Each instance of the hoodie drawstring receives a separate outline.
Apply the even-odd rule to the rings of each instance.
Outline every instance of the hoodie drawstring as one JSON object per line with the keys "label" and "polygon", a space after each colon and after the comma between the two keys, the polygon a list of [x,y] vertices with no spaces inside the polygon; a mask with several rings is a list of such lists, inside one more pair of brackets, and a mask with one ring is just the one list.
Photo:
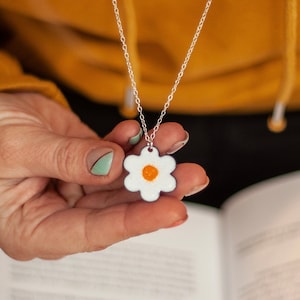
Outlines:
{"label": "hoodie drawstring", "polygon": [[[137,30],[136,17],[134,5],[133,0],[126,0],[126,4],[123,6],[125,15],[123,20],[126,20],[126,38],[128,49],[129,54],[130,52],[130,59],[132,67],[134,70],[135,81],[139,86],[140,78],[140,70],[138,49],[137,36]],[[128,81],[125,92],[123,105],[120,109],[120,113],[125,117],[129,119],[133,118],[137,116],[137,112],[135,100],[129,79]]]}
{"label": "hoodie drawstring", "polygon": [[297,64],[297,0],[286,0],[285,3],[285,25],[286,23],[285,32],[285,47],[283,57],[283,70],[281,83],[278,94],[278,97],[273,110],[272,116],[268,120],[268,128],[273,132],[280,132],[284,130],[286,126],[286,120],[284,116],[287,104],[291,97],[294,87],[297,69],[296,62]]}
{"label": "hoodie drawstring", "polygon": [[[292,94],[294,88],[297,69],[297,21],[298,17],[297,12],[297,0],[285,0],[285,46],[283,50],[283,64],[282,77],[278,93],[277,99],[275,103],[271,117],[268,120],[268,127],[271,132],[282,132],[286,127],[285,111]],[[140,79],[140,70],[137,37],[137,29],[135,9],[133,0],[127,0],[125,5],[123,6],[125,15],[124,18],[126,21],[126,39],[130,55],[130,59],[135,75],[135,80],[138,86]],[[129,79],[125,93],[123,106],[119,109],[122,115],[127,118],[133,118],[137,116],[136,104]]]}

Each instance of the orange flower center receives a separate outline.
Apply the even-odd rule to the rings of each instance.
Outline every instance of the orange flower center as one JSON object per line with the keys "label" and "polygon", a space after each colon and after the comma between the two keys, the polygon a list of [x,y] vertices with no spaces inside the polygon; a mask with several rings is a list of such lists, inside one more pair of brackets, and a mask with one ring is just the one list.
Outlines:
{"label": "orange flower center", "polygon": [[155,166],[149,165],[147,165],[143,168],[142,173],[142,174],[145,180],[149,181],[153,181],[157,176],[159,172],[157,168]]}

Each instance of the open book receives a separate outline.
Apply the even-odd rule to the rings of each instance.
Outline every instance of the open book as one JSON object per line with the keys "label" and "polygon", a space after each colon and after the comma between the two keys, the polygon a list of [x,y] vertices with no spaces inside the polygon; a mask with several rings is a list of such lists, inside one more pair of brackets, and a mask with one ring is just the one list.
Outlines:
{"label": "open book", "polygon": [[101,252],[78,254],[56,261],[45,261],[37,259],[29,262],[17,262],[0,253],[0,300],[7,300],[123,300],[169,300],[214,300],[299,299],[300,295],[300,172],[296,172],[255,185],[237,194],[227,201],[223,209],[219,210],[195,204],[188,204],[189,219],[184,225],[131,239],[113,246]]}

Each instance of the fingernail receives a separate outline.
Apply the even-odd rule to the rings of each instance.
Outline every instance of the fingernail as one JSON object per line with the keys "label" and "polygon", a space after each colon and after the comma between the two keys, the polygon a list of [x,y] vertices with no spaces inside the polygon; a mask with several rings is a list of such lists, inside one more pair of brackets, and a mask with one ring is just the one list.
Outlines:
{"label": "fingernail", "polygon": [[[91,163],[91,167],[90,172],[94,175],[107,175],[109,172],[112,164],[113,156],[113,152],[111,151],[101,157],[92,164]],[[93,156],[92,154],[91,157]]]}
{"label": "fingernail", "polygon": [[189,134],[186,130],[185,132],[186,134],[186,138],[182,141],[178,142],[171,147],[167,153],[168,154],[173,154],[179,150],[184,146],[186,145],[189,140]]}
{"label": "fingernail", "polygon": [[195,194],[201,191],[207,187],[209,183],[209,179],[207,176],[207,180],[205,184],[198,186],[194,187],[190,192],[185,195],[185,197],[187,197]]}
{"label": "fingernail", "polygon": [[174,223],[167,227],[167,228],[171,228],[179,226],[184,223],[185,223],[188,218],[188,215],[185,215],[187,216],[183,219],[175,221]]}
{"label": "fingernail", "polygon": [[135,136],[131,137],[129,140],[129,144],[134,145],[135,145],[139,142],[141,138],[143,133],[142,129],[141,127],[139,133]]}

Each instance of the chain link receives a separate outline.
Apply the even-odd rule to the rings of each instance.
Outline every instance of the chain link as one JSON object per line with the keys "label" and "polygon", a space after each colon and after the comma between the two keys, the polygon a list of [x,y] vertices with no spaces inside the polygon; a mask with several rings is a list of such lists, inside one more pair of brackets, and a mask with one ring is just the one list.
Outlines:
{"label": "chain link", "polygon": [[195,32],[191,43],[184,60],[178,73],[175,81],[170,93],[167,98],[156,124],[153,129],[151,134],[149,136],[145,118],[139,95],[132,65],[131,63],[125,36],[118,6],[117,0],[112,0],[112,4],[114,9],[114,12],[119,33],[125,60],[127,65],[129,78],[131,82],[132,90],[139,115],[140,120],[144,135],[149,147],[151,148],[157,132],[159,130],[160,126],[173,98],[179,84],[184,74],[186,68],[191,56],[200,34],[206,18],[208,12],[212,2],[212,0],[207,0],[205,7]]}

